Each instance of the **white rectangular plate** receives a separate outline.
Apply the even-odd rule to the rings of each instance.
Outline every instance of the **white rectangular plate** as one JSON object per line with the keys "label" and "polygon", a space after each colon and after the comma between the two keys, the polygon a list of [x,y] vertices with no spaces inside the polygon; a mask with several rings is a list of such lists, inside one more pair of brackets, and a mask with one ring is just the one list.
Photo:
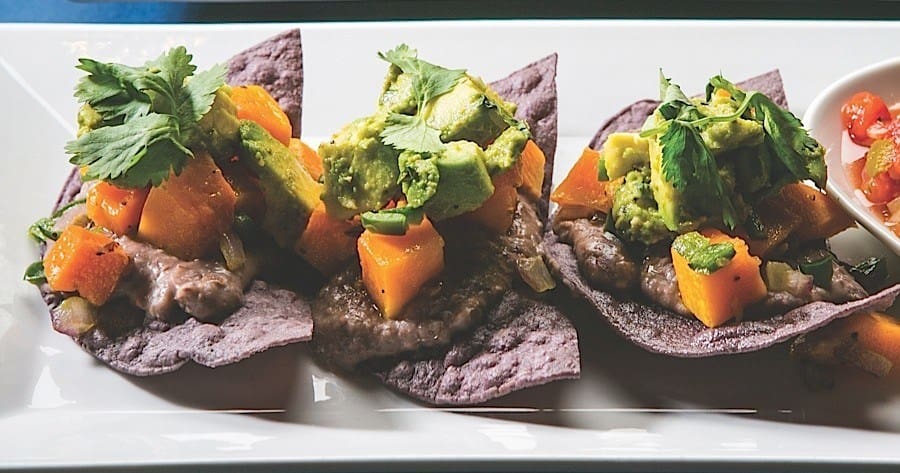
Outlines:
{"label": "white rectangular plate", "polygon": [[[438,466],[451,469],[479,462],[481,468],[547,468],[547,462],[566,462],[568,468],[616,469],[641,464],[668,470],[699,466],[819,463],[900,466],[900,383],[843,373],[832,391],[813,392],[805,388],[783,347],[756,354],[701,360],[679,360],[650,355],[621,341],[587,313],[576,313],[583,351],[583,378],[518,393],[480,408],[450,412],[422,407],[367,380],[335,374],[311,362],[304,346],[276,349],[234,366],[213,370],[189,366],[171,375],[142,379],[120,375],[100,364],[64,336],[52,331],[39,293],[20,279],[24,268],[38,256],[24,232],[30,222],[47,213],[69,169],[61,148],[72,135],[76,106],[71,90],[79,74],[73,66],[80,55],[132,63],[154,57],[167,47],[184,43],[202,67],[225,60],[233,53],[283,29],[286,25],[120,26],[0,25],[0,87],[2,91],[3,169],[0,180],[0,467],[188,465],[232,463],[329,465],[339,469]],[[814,95],[838,76],[893,53],[900,31],[896,23],[625,21],[302,24],[305,62],[304,135],[311,143],[373,109],[385,66],[374,54],[404,41],[413,45],[430,61],[468,69],[490,81],[551,52],[559,52],[560,139],[555,177],[559,181],[597,128],[609,116],[636,99],[656,96],[658,67],[691,91],[700,91],[709,77],[721,71],[735,80],[780,67],[793,109],[799,116]],[[838,254],[855,262],[865,255],[885,255],[887,251],[863,231],[850,231],[834,239]]]}

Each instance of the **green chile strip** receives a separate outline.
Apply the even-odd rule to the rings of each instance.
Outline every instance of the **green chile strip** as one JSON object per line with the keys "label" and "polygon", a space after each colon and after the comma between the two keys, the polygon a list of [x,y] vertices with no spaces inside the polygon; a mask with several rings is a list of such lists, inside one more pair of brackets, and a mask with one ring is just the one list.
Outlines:
{"label": "green chile strip", "polygon": [[710,274],[729,264],[735,254],[735,249],[732,243],[728,242],[716,243],[711,243],[709,239],[697,232],[690,232],[677,236],[673,243],[673,248],[686,259],[690,268],[695,271],[705,274]]}

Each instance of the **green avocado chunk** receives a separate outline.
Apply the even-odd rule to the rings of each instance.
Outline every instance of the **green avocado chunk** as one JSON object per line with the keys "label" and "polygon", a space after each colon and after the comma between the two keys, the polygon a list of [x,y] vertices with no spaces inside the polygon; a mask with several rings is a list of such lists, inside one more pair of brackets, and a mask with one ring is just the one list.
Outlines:
{"label": "green avocado chunk", "polygon": [[319,185],[312,178],[294,154],[284,145],[257,123],[247,120],[240,120],[240,161],[258,176],[266,205],[266,210],[262,225],[263,229],[270,233],[281,247],[293,248],[308,223],[309,217],[319,202]]}
{"label": "green avocado chunk", "polygon": [[510,126],[499,135],[485,150],[485,164],[490,174],[493,176],[497,175],[513,167],[519,158],[527,143],[530,137],[530,133],[517,127]]}
{"label": "green avocado chunk", "polygon": [[666,226],[653,198],[650,182],[650,172],[647,167],[642,170],[636,170],[628,173],[623,184],[614,195],[611,215],[616,231],[627,240],[641,242],[648,245],[670,238],[671,234]]}
{"label": "green avocado chunk", "polygon": [[212,107],[201,119],[198,124],[201,140],[204,146],[216,160],[226,160],[232,158],[239,144],[239,130],[240,122],[237,117],[237,109],[230,97],[229,87],[225,86],[217,89]]}
{"label": "green avocado chunk", "polygon": [[662,147],[657,139],[650,141],[649,149],[650,165],[650,178],[649,185],[660,215],[666,227],[672,231],[677,231],[681,226],[683,213],[684,197],[683,193],[677,190],[674,186],[665,176],[662,169]]}
{"label": "green avocado chunk", "polygon": [[604,163],[607,180],[616,179],[625,175],[630,171],[647,166],[650,160],[649,139],[640,137],[639,133],[620,133],[609,134],[601,150],[601,159]]}
{"label": "green avocado chunk", "polygon": [[364,212],[380,209],[390,200],[400,194],[398,158],[400,153],[392,147],[384,144],[379,135],[386,125],[386,112],[379,112],[374,115],[353,121],[333,136],[330,142],[322,143],[319,147],[319,154],[322,158],[324,171],[323,175],[324,187],[322,198],[329,214],[342,219],[347,219]]}
{"label": "green avocado chunk", "polygon": [[498,103],[488,97],[487,88],[483,82],[470,76],[466,75],[448,92],[436,98],[424,107],[422,114],[428,126],[440,131],[441,141],[446,142],[463,140],[475,142],[483,147],[492,141],[509,126],[504,108],[510,105],[503,103]]}
{"label": "green avocado chunk", "polygon": [[494,187],[485,164],[485,156],[481,148],[475,143],[467,141],[456,141],[447,144],[444,150],[433,159],[440,175],[436,192],[425,204],[424,208],[426,215],[434,221],[438,221],[465,213],[477,209],[494,193]]}

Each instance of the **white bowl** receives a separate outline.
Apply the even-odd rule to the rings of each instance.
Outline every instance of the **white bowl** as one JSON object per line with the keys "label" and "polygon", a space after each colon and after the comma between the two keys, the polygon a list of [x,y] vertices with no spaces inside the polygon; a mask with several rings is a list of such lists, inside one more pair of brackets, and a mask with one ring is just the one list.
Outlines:
{"label": "white bowl", "polygon": [[841,123],[840,109],[851,96],[860,91],[869,91],[881,96],[889,106],[900,101],[900,58],[893,58],[863,68],[845,76],[826,88],[814,99],[803,118],[803,122],[812,135],[827,149],[825,158],[828,170],[828,179],[826,191],[838,201],[851,215],[895,253],[900,255],[900,238],[884,224],[880,217],[872,212],[861,193],[854,188],[848,179],[844,165],[864,155],[865,149],[851,143]]}

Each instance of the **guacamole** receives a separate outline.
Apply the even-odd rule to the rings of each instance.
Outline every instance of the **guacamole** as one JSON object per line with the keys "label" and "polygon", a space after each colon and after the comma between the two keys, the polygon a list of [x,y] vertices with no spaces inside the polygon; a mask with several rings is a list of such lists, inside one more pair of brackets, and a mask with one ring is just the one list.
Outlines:
{"label": "guacamole", "polygon": [[614,192],[611,215],[616,232],[626,240],[649,245],[704,226],[713,226],[729,231],[746,223],[754,203],[777,191],[785,184],[807,179],[822,183],[824,176],[816,163],[822,160],[824,150],[812,140],[809,144],[795,135],[799,121],[787,111],[775,105],[765,96],[754,92],[744,92],[719,76],[711,79],[705,97],[687,98],[678,86],[663,78],[661,82],[661,103],[647,120],[640,132],[610,134],[600,152],[600,180],[613,180],[625,176],[624,184]]}
{"label": "guacamole", "polygon": [[391,202],[404,201],[407,206],[424,209],[429,218],[438,221],[477,209],[494,193],[494,187],[491,178],[513,167],[531,136],[525,123],[514,118],[515,105],[503,100],[481,80],[460,70],[449,70],[419,60],[406,49],[398,49],[381,56],[392,63],[385,80],[375,113],[352,122],[319,147],[324,169],[322,198],[329,214],[343,219],[382,209]]}

